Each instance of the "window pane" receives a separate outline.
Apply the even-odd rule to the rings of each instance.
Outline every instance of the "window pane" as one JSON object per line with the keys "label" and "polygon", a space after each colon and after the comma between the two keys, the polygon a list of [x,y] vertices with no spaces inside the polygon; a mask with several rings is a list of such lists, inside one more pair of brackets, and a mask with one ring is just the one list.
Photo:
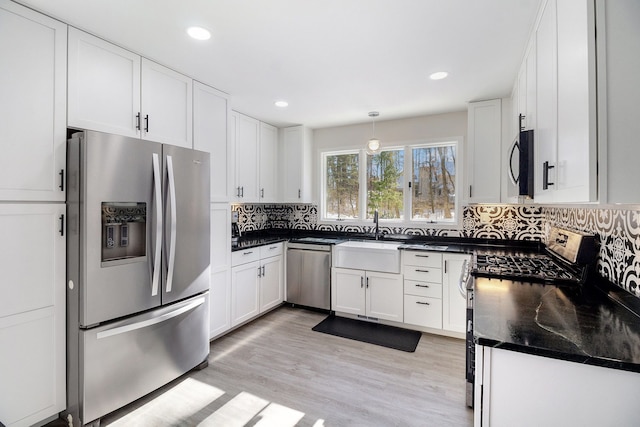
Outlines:
{"label": "window pane", "polygon": [[404,149],[382,151],[376,155],[367,155],[367,218],[373,218],[374,209],[378,209],[380,219],[404,219],[403,193]]}
{"label": "window pane", "polygon": [[455,221],[455,189],[456,155],[455,145],[449,145],[415,148],[413,150],[412,193],[412,219],[436,221]]}
{"label": "window pane", "polygon": [[327,218],[340,219],[358,218],[359,208],[359,196],[358,153],[351,154],[329,155],[326,156],[326,195],[325,206]]}

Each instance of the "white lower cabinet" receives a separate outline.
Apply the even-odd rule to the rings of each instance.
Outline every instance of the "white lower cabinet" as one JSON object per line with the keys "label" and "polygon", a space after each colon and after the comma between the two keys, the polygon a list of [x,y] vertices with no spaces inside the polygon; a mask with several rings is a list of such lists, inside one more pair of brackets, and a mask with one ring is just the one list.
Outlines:
{"label": "white lower cabinet", "polygon": [[442,329],[462,333],[466,333],[466,310],[467,306],[466,297],[466,285],[460,283],[462,270],[466,267],[465,261],[470,262],[470,256],[465,254],[443,254],[443,285],[442,308]]}
{"label": "white lower cabinet", "polygon": [[211,260],[210,303],[210,340],[228,331],[231,327],[231,233],[229,224],[231,223],[231,209],[229,203],[211,203],[211,244],[210,248]]}
{"label": "white lower cabinet", "polygon": [[277,243],[235,252],[232,255],[231,325],[233,327],[239,325],[282,303],[284,292],[283,257],[283,243]]}
{"label": "white lower cabinet", "polygon": [[379,319],[403,322],[403,304],[402,275],[396,274],[339,268],[332,268],[332,310],[338,312],[369,317]]}
{"label": "white lower cabinet", "polygon": [[442,331],[446,334],[462,337],[465,331],[466,319],[466,295],[462,293],[459,284],[460,277],[466,260],[470,260],[471,255],[422,251],[404,251],[402,255],[402,266],[404,277],[404,320],[405,324]]}
{"label": "white lower cabinet", "polygon": [[[640,388],[640,373],[595,366],[483,346],[476,346],[474,426],[509,426],[532,427],[536,426],[563,427],[604,426],[626,426],[637,425],[640,416],[637,403],[637,392]],[[615,398],[611,396],[611,390],[615,390]]]}
{"label": "white lower cabinet", "polygon": [[0,246],[0,269],[2,276],[0,283],[0,387],[0,422],[9,427],[34,425],[55,415],[66,408],[65,327],[65,264],[66,240],[63,235],[65,204],[0,204],[0,233],[10,244]]}

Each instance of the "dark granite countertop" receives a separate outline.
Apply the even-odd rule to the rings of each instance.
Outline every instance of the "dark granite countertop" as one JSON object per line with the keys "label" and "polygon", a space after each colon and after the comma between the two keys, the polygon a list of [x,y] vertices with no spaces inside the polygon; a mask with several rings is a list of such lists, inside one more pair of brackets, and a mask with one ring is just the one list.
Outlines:
{"label": "dark granite countertop", "polygon": [[636,372],[640,372],[640,317],[614,300],[621,290],[603,279],[591,278],[585,285],[578,287],[563,287],[552,285],[475,277],[474,287],[474,339],[477,344],[581,363]]}
{"label": "dark granite countertop", "polygon": [[[640,372],[640,299],[599,277],[592,277],[582,286],[572,287],[476,277],[474,285],[474,340],[477,344],[581,363],[636,372]],[[489,239],[474,239],[404,235],[384,235],[381,240],[400,242],[402,250],[444,250],[452,252],[470,253],[476,250],[503,252],[523,251],[536,252],[543,250],[544,244],[536,241],[512,241]],[[363,240],[374,239],[374,235],[363,233],[348,233],[285,229],[250,232],[241,237],[232,247],[233,251],[304,237],[315,237]]]}

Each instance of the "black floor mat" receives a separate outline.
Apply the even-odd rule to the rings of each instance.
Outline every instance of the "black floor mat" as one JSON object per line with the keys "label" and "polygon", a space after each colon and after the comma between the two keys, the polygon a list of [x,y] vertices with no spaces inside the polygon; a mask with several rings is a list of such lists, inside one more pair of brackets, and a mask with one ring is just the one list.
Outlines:
{"label": "black floor mat", "polygon": [[408,352],[414,352],[417,346],[421,336],[421,332],[409,330],[391,326],[336,316],[331,315],[311,329],[315,331],[346,338],[391,348]]}

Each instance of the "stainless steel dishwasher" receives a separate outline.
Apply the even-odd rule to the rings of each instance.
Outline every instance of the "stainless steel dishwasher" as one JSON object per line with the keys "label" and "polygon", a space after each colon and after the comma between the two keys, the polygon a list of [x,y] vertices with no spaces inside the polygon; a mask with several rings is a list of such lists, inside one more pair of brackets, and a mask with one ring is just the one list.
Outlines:
{"label": "stainless steel dishwasher", "polygon": [[330,310],[331,268],[331,246],[339,241],[334,239],[314,238],[302,238],[289,242],[287,253],[287,287],[286,302],[302,306]]}

